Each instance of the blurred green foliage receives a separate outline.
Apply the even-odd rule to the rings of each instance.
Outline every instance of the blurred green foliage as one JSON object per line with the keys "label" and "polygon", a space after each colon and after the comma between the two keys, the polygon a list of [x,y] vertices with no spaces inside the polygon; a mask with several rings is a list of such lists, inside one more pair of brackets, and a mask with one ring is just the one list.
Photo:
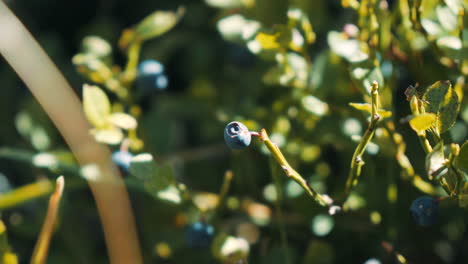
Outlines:
{"label": "blurred green foliage", "polygon": [[[282,0],[73,1],[16,1],[6,1],[50,55],[84,101],[84,108],[96,139],[114,150],[127,147],[136,154],[129,173],[123,173],[131,198],[146,263],[234,263],[247,257],[250,263],[363,263],[372,257],[384,263],[464,263],[468,261],[466,220],[468,200],[467,168],[468,156],[467,134],[468,110],[465,79],[468,74],[468,4],[461,0],[341,0]],[[3,203],[1,217],[8,230],[8,241],[4,230],[0,234],[0,255],[16,253],[21,264],[28,262],[47,209],[45,183],[64,173],[67,182],[57,227],[50,248],[48,263],[107,263],[104,241],[94,201],[80,169],[45,113],[5,62],[1,60],[0,133],[0,198],[15,202]],[[344,212],[331,216],[294,181],[285,176],[261,141],[254,138],[252,147],[242,151],[230,151],[223,142],[223,127],[232,120],[242,121],[254,132],[266,127],[271,139],[313,189],[330,197],[340,205],[345,199]],[[155,58],[164,65],[169,81],[168,89],[140,95],[134,86],[138,61]],[[411,201],[425,193],[440,198],[441,214],[437,225],[427,228],[416,226],[409,213]],[[215,236],[211,250],[190,249],[185,240],[186,226],[201,219],[215,226]],[[353,155],[358,145],[367,140],[362,151],[365,162],[358,182],[347,197],[343,197]],[[374,80],[379,88],[378,102],[372,103],[371,91]],[[381,117],[375,127],[368,126],[369,116],[375,112]],[[373,130],[370,137],[365,136],[366,130]],[[25,187],[30,197],[24,199]]]}

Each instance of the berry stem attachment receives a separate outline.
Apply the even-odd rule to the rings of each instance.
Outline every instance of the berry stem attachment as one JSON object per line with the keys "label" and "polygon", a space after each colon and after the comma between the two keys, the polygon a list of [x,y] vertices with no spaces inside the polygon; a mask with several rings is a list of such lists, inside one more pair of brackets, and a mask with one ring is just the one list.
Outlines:
{"label": "berry stem attachment", "polygon": [[284,171],[289,178],[291,178],[298,183],[301,187],[305,189],[309,195],[311,197],[318,203],[322,206],[327,207],[331,207],[333,202],[321,195],[311,187],[307,181],[295,170],[292,168],[276,144],[271,141],[265,129],[262,129],[259,136],[262,141],[272,154],[274,158]]}
{"label": "berry stem attachment", "polygon": [[371,92],[371,119],[369,125],[360,142],[356,148],[351,161],[350,170],[345,189],[345,196],[343,202],[345,202],[349,195],[352,189],[358,182],[362,167],[365,163],[362,157],[365,151],[375,132],[376,126],[380,118],[380,116],[377,111],[378,107],[378,84],[375,80],[372,85]]}

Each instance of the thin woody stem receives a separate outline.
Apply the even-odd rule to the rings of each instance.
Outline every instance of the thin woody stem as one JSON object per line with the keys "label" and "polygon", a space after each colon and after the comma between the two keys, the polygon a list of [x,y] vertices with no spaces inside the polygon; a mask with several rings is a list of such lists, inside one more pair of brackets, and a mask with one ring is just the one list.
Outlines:
{"label": "thin woody stem", "polygon": [[365,151],[375,132],[376,126],[380,118],[377,110],[378,108],[378,83],[374,81],[372,85],[371,94],[372,103],[371,116],[371,120],[367,129],[362,138],[360,142],[356,148],[351,161],[350,170],[345,189],[345,194],[344,200],[345,202],[350,193],[352,189],[357,183],[360,176],[362,167],[365,163],[362,157]]}
{"label": "thin woody stem", "polygon": [[273,143],[269,138],[267,133],[265,129],[262,129],[260,133],[260,138],[268,149],[269,149],[272,154],[274,158],[284,171],[289,178],[291,178],[298,183],[301,187],[307,191],[307,192],[316,202],[325,207],[329,207],[332,206],[331,201],[329,201],[312,188],[309,184],[297,171],[292,168],[276,144]]}

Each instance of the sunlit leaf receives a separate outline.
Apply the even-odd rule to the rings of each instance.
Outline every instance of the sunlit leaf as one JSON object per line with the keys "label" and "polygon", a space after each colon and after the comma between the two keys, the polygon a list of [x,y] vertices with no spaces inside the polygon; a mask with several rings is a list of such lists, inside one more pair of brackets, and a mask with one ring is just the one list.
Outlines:
{"label": "sunlit leaf", "polygon": [[361,51],[360,44],[357,39],[350,39],[345,36],[345,34],[339,32],[333,31],[329,31],[327,38],[328,44],[333,52],[346,60],[351,63],[357,63],[362,62],[368,59],[368,55]]}
{"label": "sunlit leaf", "polygon": [[289,24],[291,27],[298,28],[303,32],[306,42],[310,44],[315,42],[316,36],[309,19],[306,13],[304,13],[301,9],[297,8],[290,8],[287,13],[289,21]]}
{"label": "sunlit leaf", "polygon": [[156,37],[163,34],[173,28],[184,14],[184,8],[178,8],[177,12],[167,11],[157,11],[151,14],[144,19],[136,26],[135,31],[136,36],[140,39],[145,40]]}
{"label": "sunlit leaf", "polygon": [[445,30],[442,28],[440,24],[432,20],[428,19],[422,19],[421,22],[421,24],[428,34],[433,36],[437,36],[445,34]]}
{"label": "sunlit leaf", "polygon": [[84,84],[83,89],[83,105],[85,114],[90,123],[95,127],[99,129],[102,128],[106,128],[109,124],[108,118],[109,118],[111,112],[110,103],[108,98],[106,94],[98,87]]}
{"label": "sunlit leaf", "polygon": [[448,31],[452,31],[456,29],[457,27],[457,16],[458,12],[454,13],[449,7],[440,5],[436,7],[436,11],[437,17],[441,25]]}
{"label": "sunlit leaf", "polygon": [[243,5],[243,1],[241,0],[205,0],[205,3],[210,6],[218,8],[235,8],[242,7]]}
{"label": "sunlit leaf", "polygon": [[458,13],[463,6],[462,5],[463,0],[444,0],[445,3],[450,9],[454,14],[458,14]]}
{"label": "sunlit leaf", "polygon": [[425,164],[429,179],[432,179],[437,176],[444,172],[444,169],[446,161],[444,153],[444,146],[442,141],[437,144],[429,154],[427,154]]}
{"label": "sunlit leaf", "polygon": [[456,159],[455,162],[456,167],[462,170],[466,173],[468,173],[468,141],[467,141],[461,146],[459,154]]}
{"label": "sunlit leaf", "polygon": [[440,134],[446,131],[455,123],[458,113],[460,103],[457,94],[452,87],[451,83],[448,81],[439,81],[428,87],[424,94],[423,98],[427,103],[425,106],[426,111],[437,115],[437,122],[436,127],[439,131]]}
{"label": "sunlit leaf", "polygon": [[115,145],[119,144],[123,140],[124,136],[122,132],[119,128],[112,128],[112,127],[108,129],[95,129],[91,131],[96,141],[102,143],[111,145]]}
{"label": "sunlit leaf", "polygon": [[380,68],[378,67],[374,67],[370,68],[366,67],[362,67],[358,67],[352,68],[351,72],[351,76],[356,83],[358,84],[360,88],[367,92],[369,94],[371,93],[372,83],[376,80],[379,85],[379,87],[383,87],[384,84],[384,80],[383,75]]}
{"label": "sunlit leaf", "polygon": [[[370,114],[372,113],[372,108],[371,104],[367,103],[350,103],[348,104],[358,110],[360,110],[366,112]],[[381,118],[385,118],[393,116],[392,115],[392,113],[393,112],[382,109],[378,109],[378,111],[377,111]]]}
{"label": "sunlit leaf", "polygon": [[181,193],[180,192],[174,185],[171,185],[166,188],[157,192],[158,193],[154,194],[156,198],[169,202],[176,204],[180,204],[182,201]]}
{"label": "sunlit leaf", "polygon": [[217,24],[217,28],[219,32],[220,32],[224,39],[232,41],[241,41],[242,39],[242,35],[244,27],[246,26],[249,21],[239,14],[235,14],[223,18],[218,21]]}
{"label": "sunlit leaf", "polygon": [[112,47],[109,42],[98,36],[88,36],[83,39],[82,44],[82,49],[83,53],[93,55],[99,58],[107,57],[107,56],[111,55],[112,51]]}
{"label": "sunlit leaf", "polygon": [[260,45],[263,50],[277,50],[284,49],[288,47],[291,40],[292,35],[291,34],[291,30],[287,27],[283,25],[278,25],[273,30],[268,32],[264,31],[260,31],[255,38]]}
{"label": "sunlit leaf", "polygon": [[124,113],[113,113],[109,118],[110,121],[115,125],[123,129],[130,130],[130,129],[134,129],[137,127],[137,123],[136,119],[132,116],[128,114]]}
{"label": "sunlit leaf", "polygon": [[328,113],[329,109],[328,104],[322,101],[315,97],[310,95],[310,96],[303,97],[302,101],[302,105],[306,111],[318,116],[322,116]]}
{"label": "sunlit leaf", "polygon": [[460,38],[453,36],[444,36],[437,39],[437,45],[440,49],[444,51],[447,56],[454,59],[467,59],[468,57],[468,50],[467,48],[462,46],[462,41]]}
{"label": "sunlit leaf", "polygon": [[435,114],[431,113],[426,113],[413,117],[409,122],[409,123],[412,129],[419,134],[428,129],[435,126],[437,118]]}
{"label": "sunlit leaf", "polygon": [[58,159],[53,155],[49,153],[44,153],[46,152],[42,153],[35,154],[32,160],[33,165],[40,168],[53,168],[58,166]]}

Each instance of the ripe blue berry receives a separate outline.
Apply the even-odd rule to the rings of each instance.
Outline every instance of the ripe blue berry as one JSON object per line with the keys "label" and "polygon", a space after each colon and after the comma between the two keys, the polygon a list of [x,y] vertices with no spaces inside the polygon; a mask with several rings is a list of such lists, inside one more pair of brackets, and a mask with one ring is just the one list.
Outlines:
{"label": "ripe blue berry", "polygon": [[429,196],[422,196],[413,201],[410,208],[410,211],[416,223],[422,226],[430,226],[436,223],[438,219],[439,211],[439,205],[436,200]]}
{"label": "ripe blue berry", "polygon": [[112,155],[112,160],[118,167],[127,172],[129,171],[131,160],[133,158],[133,154],[127,151],[115,151]]}
{"label": "ripe blue berry", "polygon": [[200,221],[198,221],[189,226],[186,234],[186,238],[188,245],[192,248],[208,248],[210,245],[213,238],[214,232],[214,228],[210,225]]}
{"label": "ripe blue berry", "polygon": [[137,87],[143,91],[151,91],[156,89],[163,90],[167,88],[168,84],[168,79],[164,72],[164,66],[159,62],[155,60],[145,60],[139,64],[138,69],[138,75],[136,81]]}
{"label": "ripe blue berry", "polygon": [[224,139],[227,145],[232,149],[241,149],[245,148],[250,145],[251,141],[251,135],[247,127],[243,124],[239,122],[235,121],[233,121],[226,125],[224,132]]}

